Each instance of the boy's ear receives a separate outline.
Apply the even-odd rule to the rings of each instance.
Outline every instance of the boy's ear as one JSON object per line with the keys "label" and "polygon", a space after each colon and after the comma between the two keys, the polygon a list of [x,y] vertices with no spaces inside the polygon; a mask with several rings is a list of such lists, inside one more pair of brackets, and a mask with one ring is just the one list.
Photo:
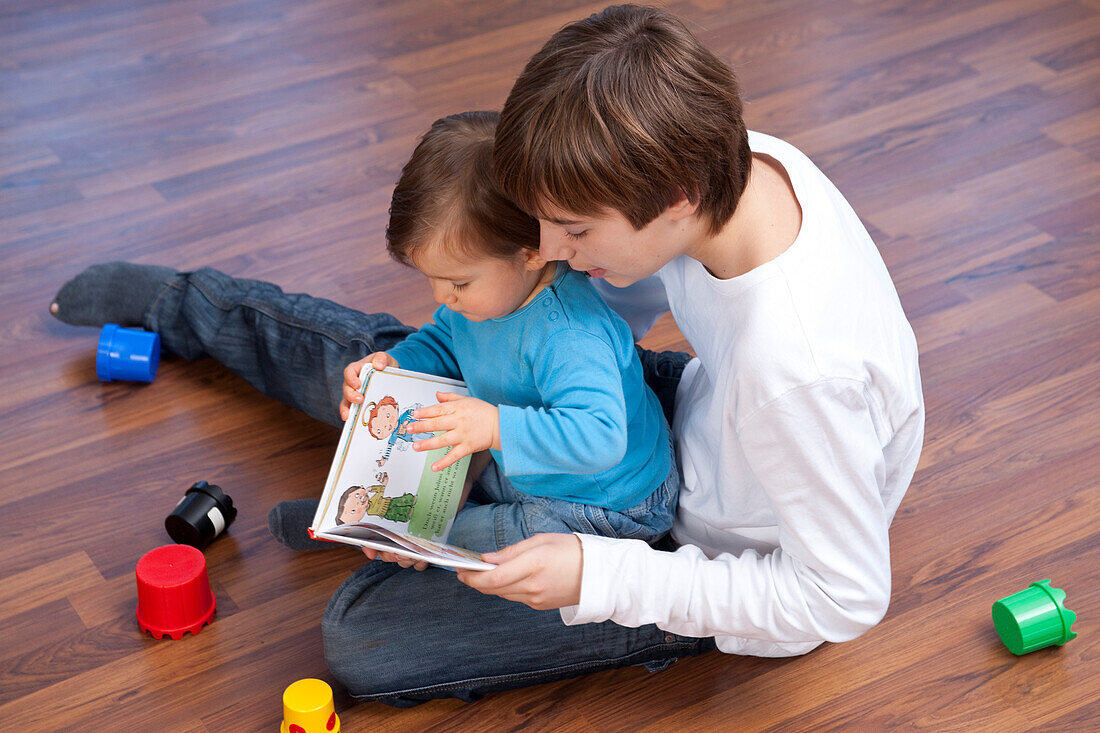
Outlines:
{"label": "boy's ear", "polygon": [[678,199],[665,210],[673,221],[678,221],[694,214],[697,210],[699,205],[698,201],[692,202],[687,195],[680,191]]}
{"label": "boy's ear", "polygon": [[524,250],[525,264],[525,268],[532,271],[541,269],[545,267],[548,261],[541,257],[539,250],[527,250]]}

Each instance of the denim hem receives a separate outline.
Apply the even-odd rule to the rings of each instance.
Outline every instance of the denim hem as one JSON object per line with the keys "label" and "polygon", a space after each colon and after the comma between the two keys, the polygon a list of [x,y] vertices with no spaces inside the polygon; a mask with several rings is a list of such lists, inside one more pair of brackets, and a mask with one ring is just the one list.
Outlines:
{"label": "denim hem", "polygon": [[459,690],[473,691],[491,684],[495,689],[488,689],[484,692],[501,691],[527,685],[514,683],[525,683],[533,680],[547,682],[578,676],[587,670],[596,671],[639,665],[660,659],[656,652],[672,652],[674,656],[669,663],[684,656],[683,652],[688,652],[699,645],[701,653],[704,649],[699,643],[706,639],[694,639],[689,642],[666,642],[622,656],[605,659],[589,660],[584,662],[519,673],[479,677],[447,683],[406,689],[389,692],[357,695],[349,691],[350,696],[360,701],[377,701],[400,700],[413,695],[423,697],[424,701],[446,697],[438,693]]}

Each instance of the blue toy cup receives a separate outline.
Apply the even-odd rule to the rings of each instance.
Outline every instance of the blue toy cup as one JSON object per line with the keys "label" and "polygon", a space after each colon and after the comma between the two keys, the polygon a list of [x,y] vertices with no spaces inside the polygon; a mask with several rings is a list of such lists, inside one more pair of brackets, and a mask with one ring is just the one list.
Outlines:
{"label": "blue toy cup", "polygon": [[122,328],[117,324],[106,324],[101,330],[96,357],[96,372],[99,379],[106,382],[118,380],[152,382],[158,369],[160,354],[160,340],[158,334],[135,329]]}

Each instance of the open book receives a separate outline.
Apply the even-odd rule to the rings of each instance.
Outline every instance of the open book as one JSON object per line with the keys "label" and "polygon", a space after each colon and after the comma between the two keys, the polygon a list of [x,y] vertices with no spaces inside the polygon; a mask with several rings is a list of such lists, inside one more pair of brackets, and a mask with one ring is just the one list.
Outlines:
{"label": "open book", "polygon": [[378,371],[367,365],[360,374],[364,403],[352,406],[309,534],[314,538],[347,543],[389,552],[447,567],[489,569],[495,566],[481,560],[481,554],[446,544],[446,538],[458,509],[470,460],[467,456],[437,473],[430,468],[449,448],[420,452],[412,450],[412,443],[431,435],[413,433],[411,413],[417,408],[436,404],[436,391],[468,394],[463,382],[394,368]]}

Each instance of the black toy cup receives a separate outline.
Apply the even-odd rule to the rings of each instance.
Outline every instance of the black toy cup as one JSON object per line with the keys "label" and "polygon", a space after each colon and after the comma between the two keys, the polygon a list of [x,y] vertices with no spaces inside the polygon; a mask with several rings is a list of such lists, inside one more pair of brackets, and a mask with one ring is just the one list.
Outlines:
{"label": "black toy cup", "polygon": [[169,535],[176,543],[189,545],[202,550],[231,524],[237,513],[230,497],[223,492],[220,487],[201,480],[190,487],[165,521],[165,527]]}

